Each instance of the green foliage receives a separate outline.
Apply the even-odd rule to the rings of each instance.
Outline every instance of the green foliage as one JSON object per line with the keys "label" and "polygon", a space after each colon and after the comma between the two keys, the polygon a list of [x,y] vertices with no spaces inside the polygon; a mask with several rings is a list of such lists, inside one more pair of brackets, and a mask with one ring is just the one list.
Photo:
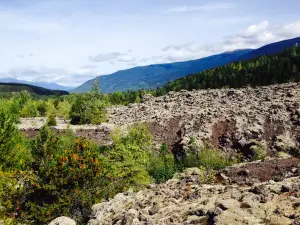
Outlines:
{"label": "green foliage", "polygon": [[200,176],[200,181],[203,183],[207,183],[209,184],[214,182],[216,178],[216,171],[214,170],[208,169],[203,166],[200,166],[199,168],[201,173]]}
{"label": "green foliage", "polygon": [[252,156],[253,154],[252,160],[259,160],[264,159],[267,155],[267,150],[263,145],[258,143],[258,145],[255,145],[250,147],[250,151],[252,152]]}
{"label": "green foliage", "polygon": [[22,108],[20,113],[21,117],[34,117],[38,116],[38,112],[37,107],[35,102],[31,100],[29,100],[24,104],[23,108]]}
{"label": "green foliage", "polygon": [[181,160],[177,162],[177,165],[179,170],[183,170],[184,168],[195,167],[201,167],[201,166],[207,169],[213,170],[217,170],[233,164],[235,162],[231,160],[230,160],[229,156],[223,153],[219,150],[213,149],[209,147],[209,146],[205,144],[200,150],[198,146],[199,151],[192,151],[187,153],[185,157]]}
{"label": "green foliage", "polygon": [[161,183],[167,181],[167,180],[172,178],[175,173],[177,172],[176,167],[174,162],[174,158],[172,154],[168,152],[167,145],[163,143],[158,153],[154,152],[152,155],[148,168],[148,172],[150,176],[154,179],[156,183]]}
{"label": "green foliage", "polygon": [[8,170],[16,168],[25,168],[27,163],[30,162],[30,154],[28,151],[24,138],[20,135],[19,131],[14,122],[12,118],[4,111],[0,109],[0,169]]}
{"label": "green foliage", "polygon": [[66,119],[69,119],[69,115],[70,117],[69,113],[71,109],[71,103],[66,100],[59,102],[58,107],[56,112],[58,117],[59,116],[62,117]]}
{"label": "green foliage", "polygon": [[151,145],[152,137],[146,125],[144,124],[134,124],[128,128],[127,134],[121,133],[120,129],[116,129],[112,134],[112,138],[114,142],[114,146],[110,149],[109,153],[108,158],[111,164],[115,171],[114,183],[112,187],[115,191],[122,192],[127,190],[130,188],[137,190],[141,188],[146,186],[150,182],[150,178],[147,172],[147,167],[150,157],[150,149]]}
{"label": "green foliage", "polygon": [[47,119],[47,125],[50,126],[56,126],[57,125],[56,118],[55,114],[50,114]]}
{"label": "green foliage", "polygon": [[46,224],[54,218],[62,215],[71,216],[79,222],[84,222],[90,213],[89,210],[90,206],[98,201],[106,195],[105,189],[110,182],[111,170],[109,165],[99,152],[99,148],[93,143],[83,138],[78,138],[68,132],[59,136],[55,135],[48,127],[43,127],[40,132],[37,138],[32,144],[32,152],[34,159],[31,168],[35,171],[36,179],[24,184],[31,187],[27,196],[26,203],[23,207],[22,210],[26,216],[26,221],[30,223],[41,224]]}
{"label": "green foliage", "polygon": [[104,101],[89,94],[84,94],[86,95],[79,95],[74,103],[71,108],[70,112],[71,124],[99,124],[107,121],[107,114],[106,105],[105,101]]}
{"label": "green foliage", "polygon": [[47,111],[47,105],[45,101],[39,101],[37,104],[37,110],[39,115],[41,116],[45,116]]}

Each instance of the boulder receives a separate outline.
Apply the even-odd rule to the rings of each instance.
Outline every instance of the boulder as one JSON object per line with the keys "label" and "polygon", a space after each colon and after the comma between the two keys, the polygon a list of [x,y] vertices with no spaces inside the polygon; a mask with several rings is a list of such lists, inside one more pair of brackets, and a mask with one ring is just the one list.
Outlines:
{"label": "boulder", "polygon": [[76,225],[76,222],[74,220],[64,216],[60,217],[59,217],[55,219],[51,222],[50,223],[49,225]]}

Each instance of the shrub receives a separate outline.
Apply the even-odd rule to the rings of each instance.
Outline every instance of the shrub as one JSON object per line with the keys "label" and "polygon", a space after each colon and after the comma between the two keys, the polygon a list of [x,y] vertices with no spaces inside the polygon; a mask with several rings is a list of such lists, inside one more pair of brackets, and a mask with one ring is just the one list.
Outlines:
{"label": "shrub", "polygon": [[115,171],[114,184],[112,187],[115,193],[120,192],[126,191],[130,188],[137,190],[146,186],[150,182],[150,178],[147,172],[147,167],[150,157],[150,149],[151,145],[152,137],[146,125],[144,124],[134,124],[128,128],[127,134],[121,133],[120,129],[117,129],[112,132],[112,138],[114,142],[114,146],[110,149],[109,153],[108,158],[111,164]]}
{"label": "shrub", "polygon": [[59,103],[57,111],[57,115],[66,119],[69,119],[70,117],[69,113],[70,113],[71,108],[71,104],[67,101],[66,100],[59,102]]}
{"label": "shrub", "polygon": [[37,104],[37,110],[40,116],[45,116],[47,111],[47,106],[45,102],[43,101],[39,101]]}
{"label": "shrub", "polygon": [[169,179],[171,179],[176,172],[176,168],[174,162],[174,158],[172,154],[168,152],[167,145],[163,143],[158,153],[153,153],[148,168],[148,172],[150,176],[154,179],[156,183],[161,183],[166,181]]}
{"label": "shrub", "polygon": [[50,126],[56,126],[57,124],[56,118],[55,114],[50,114],[47,119],[47,125]]}
{"label": "shrub", "polygon": [[181,170],[185,168],[192,167],[198,167],[202,166],[207,169],[212,169],[216,170],[221,169],[232,164],[234,162],[229,159],[229,156],[219,150],[214,149],[210,148],[206,143],[199,151],[195,151],[187,153],[186,157],[181,161],[177,161],[178,168]]}
{"label": "shrub", "polygon": [[32,168],[35,172],[37,179],[26,185],[31,187],[22,211],[26,216],[25,222],[32,224],[46,224],[54,218],[63,215],[69,216],[81,223],[86,222],[90,212],[89,210],[92,205],[106,196],[106,188],[109,187],[111,170],[109,165],[99,152],[97,145],[83,138],[78,138],[68,132],[59,136],[55,135],[48,127],[42,127],[37,138],[32,144],[32,153],[35,161],[32,164]]}
{"label": "shrub", "polygon": [[87,94],[83,95],[80,95],[76,100],[72,106],[70,112],[71,124],[99,124],[103,122],[107,121],[107,116],[106,103],[103,101]]}
{"label": "shrub", "polygon": [[25,168],[30,161],[31,160],[30,153],[26,146],[24,138],[20,135],[19,131],[10,115],[4,111],[0,109],[0,168],[7,170],[12,169],[21,168]]}
{"label": "shrub", "polygon": [[34,101],[30,100],[28,101],[27,101],[21,110],[20,114],[22,118],[23,117],[34,117],[38,116],[38,112],[37,110],[36,103]]}
{"label": "shrub", "polygon": [[251,151],[253,156],[252,159],[253,160],[259,160],[264,159],[267,155],[267,150],[262,144],[258,143],[257,145],[254,145],[250,147],[250,151]]}
{"label": "shrub", "polygon": [[216,171],[214,170],[208,169],[203,166],[199,166],[201,167],[199,168],[201,172],[200,179],[201,182],[204,183],[209,183],[209,184],[214,182],[216,178]]}
{"label": "shrub", "polygon": [[11,225],[20,224],[16,221],[17,216],[24,217],[20,210],[23,205],[27,203],[25,201],[26,197],[26,194],[29,192],[27,186],[23,184],[34,179],[34,175],[28,172],[17,171],[13,172],[4,172],[0,169],[0,220],[4,220],[4,225]]}

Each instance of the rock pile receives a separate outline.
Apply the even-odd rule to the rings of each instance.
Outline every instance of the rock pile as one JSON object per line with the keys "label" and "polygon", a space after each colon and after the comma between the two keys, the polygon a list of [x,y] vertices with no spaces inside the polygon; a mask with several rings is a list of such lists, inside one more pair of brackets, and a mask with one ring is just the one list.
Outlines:
{"label": "rock pile", "polygon": [[128,106],[114,107],[110,108],[109,113],[109,123],[121,126],[136,122],[144,122],[148,123],[156,143],[166,142],[172,148],[182,145],[183,146],[187,144],[191,137],[194,137],[200,145],[205,141],[225,150],[238,149],[248,154],[247,151],[251,153],[251,148],[258,146],[268,149],[271,155],[278,151],[287,151],[291,152],[295,155],[300,155],[299,149],[300,133],[300,83],[290,83],[284,84],[253,88],[248,87],[239,89],[217,89],[173,92],[161,97],[155,98],[147,95],[141,104],[132,104]]}
{"label": "rock pile", "polygon": [[[243,185],[239,176],[245,176],[245,174],[238,175],[236,167],[227,168],[229,177],[235,184],[203,184],[199,178],[202,172],[197,168],[191,168],[176,176],[164,184],[148,186],[148,189],[135,193],[122,193],[118,194],[110,201],[97,204],[92,207],[93,213],[92,218],[87,225],[107,225],[111,224],[126,225],[140,225],[155,224],[159,225],[196,224],[256,224],[300,224],[300,160],[293,161],[289,162],[295,166],[292,173],[289,169],[282,173],[282,180],[277,182],[273,180],[263,182],[258,179],[257,183],[249,185]],[[252,166],[245,164],[242,169],[249,171],[247,176],[251,179],[252,173],[256,177],[255,171],[251,170]],[[255,168],[264,168],[264,162],[255,162]],[[284,168],[284,163],[280,167],[280,160],[276,162],[271,162],[272,164],[279,163],[279,167]]]}

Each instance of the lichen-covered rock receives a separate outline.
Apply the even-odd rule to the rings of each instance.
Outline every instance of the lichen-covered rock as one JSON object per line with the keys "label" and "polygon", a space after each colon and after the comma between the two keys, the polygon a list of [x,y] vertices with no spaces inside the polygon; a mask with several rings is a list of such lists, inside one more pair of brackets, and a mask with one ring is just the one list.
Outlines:
{"label": "lichen-covered rock", "polygon": [[[142,103],[119,107],[111,107],[109,110],[109,123],[121,126],[136,122],[144,122],[148,123],[155,143],[167,143],[170,148],[177,149],[188,145],[191,137],[194,137],[198,145],[202,145],[204,141],[208,141],[217,147],[227,150],[238,149],[247,156],[251,146],[259,144],[263,145],[268,150],[268,154],[272,155],[274,151],[284,151],[300,155],[299,149],[300,145],[299,140],[300,130],[299,115],[300,83],[290,83],[284,84],[253,88],[248,87],[239,89],[217,89],[171,92],[166,95],[157,98],[146,96]],[[286,94],[292,91],[292,95]]]}
{"label": "lichen-covered rock", "polygon": [[76,222],[74,220],[64,216],[60,217],[59,217],[55,219],[51,222],[50,223],[49,225],[76,225]]}
{"label": "lichen-covered rock", "polygon": [[[163,184],[154,185],[144,190],[134,193],[127,193],[119,194],[109,201],[94,205],[92,218],[88,225],[107,225],[114,224],[133,225],[156,224],[160,225],[183,224],[215,224],[219,225],[236,224],[297,224],[300,218],[300,179],[299,175],[300,161],[299,159],[288,158],[290,159],[282,159],[263,161],[259,161],[226,168],[220,173],[226,173],[227,183],[204,184],[196,177],[199,177],[198,170],[193,168],[180,174],[181,179],[172,179]],[[278,182],[266,180],[265,176],[272,177],[277,174],[282,180]],[[247,185],[246,180],[256,180],[255,184]],[[246,177],[239,171],[249,171]],[[273,169],[270,165],[275,165]]]}

